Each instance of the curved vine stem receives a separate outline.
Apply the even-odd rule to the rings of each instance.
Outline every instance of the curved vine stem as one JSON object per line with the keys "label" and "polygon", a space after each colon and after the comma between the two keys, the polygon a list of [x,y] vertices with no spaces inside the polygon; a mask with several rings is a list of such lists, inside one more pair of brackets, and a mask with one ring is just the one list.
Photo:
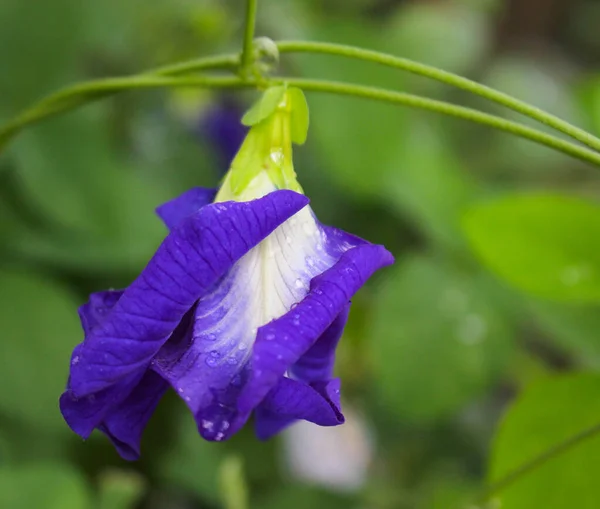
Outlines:
{"label": "curved vine stem", "polygon": [[25,126],[37,123],[48,117],[74,109],[82,105],[105,97],[121,91],[146,88],[189,87],[220,88],[238,88],[251,86],[254,84],[245,82],[239,77],[200,77],[180,78],[165,76],[155,76],[151,74],[142,74],[136,76],[120,78],[111,78],[81,83],[61,90],[46,97],[32,107],[26,110],[8,123],[0,127],[0,149]]}
{"label": "curved vine stem", "polygon": [[598,423],[568,438],[543,452],[532,460],[527,462],[513,470],[503,477],[489,486],[468,505],[470,507],[474,504],[478,505],[486,502],[494,495],[509,487],[533,471],[585,441],[599,434],[600,434],[600,423]]}
{"label": "curved vine stem", "polygon": [[257,10],[257,6],[258,0],[246,0],[245,32],[244,33],[243,46],[240,65],[243,72],[247,71],[253,63],[253,44],[255,29]]}
{"label": "curved vine stem", "polygon": [[[486,125],[541,144],[595,165],[600,166],[600,154],[581,146],[515,122],[467,108],[440,101],[409,94],[372,87],[320,80],[289,78],[275,78],[267,84],[279,84],[286,83],[310,91],[352,96],[388,102],[436,112]],[[203,76],[183,78],[156,75],[148,73],[131,77],[107,79],[79,84],[52,94],[24,112],[12,121],[0,128],[0,148],[24,127],[38,122],[50,116],[73,109],[85,103],[97,100],[110,94],[121,91],[142,88],[186,87],[229,88],[257,87],[259,83],[255,78],[229,77],[213,77]]]}
{"label": "curved vine stem", "polygon": [[405,71],[433,79],[480,96],[538,121],[557,130],[597,151],[600,151],[600,139],[581,129],[559,118],[540,109],[494,89],[449,72],[404,58],[351,46],[329,43],[301,41],[282,41],[277,43],[280,53],[290,53],[299,52],[323,54],[339,56],[371,62]]}
{"label": "curved vine stem", "polygon": [[289,78],[277,81],[301,88],[306,91],[311,91],[353,96],[389,102],[397,104],[436,112],[478,123],[522,137],[590,163],[600,166],[600,154],[584,147],[545,133],[518,123],[472,109],[415,95],[359,85],[319,80]]}

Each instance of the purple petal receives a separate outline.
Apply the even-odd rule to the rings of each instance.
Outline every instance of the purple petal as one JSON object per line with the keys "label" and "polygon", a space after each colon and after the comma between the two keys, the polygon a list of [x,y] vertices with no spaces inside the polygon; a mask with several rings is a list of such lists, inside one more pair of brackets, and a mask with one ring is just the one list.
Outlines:
{"label": "purple petal", "polygon": [[335,426],[343,423],[344,419],[340,407],[340,380],[336,379],[325,382],[317,382],[310,385],[284,377],[280,379],[276,386],[269,393],[257,408],[255,413],[256,421],[256,432],[259,439],[265,440],[276,434],[295,421],[301,419],[309,421],[322,426]]}
{"label": "purple petal", "polygon": [[122,290],[115,291],[111,290],[103,291],[91,294],[88,302],[80,307],[78,311],[85,336],[88,336],[95,327],[103,320],[118,301],[123,294]]}
{"label": "purple petal", "polygon": [[98,392],[80,398],[68,389],[61,395],[59,404],[62,415],[71,429],[86,440],[95,428],[103,421],[108,413],[125,401],[139,383],[144,372],[136,372],[127,376],[115,385]]}
{"label": "purple petal", "polygon": [[169,234],[145,269],[124,293],[105,320],[93,330],[84,343],[76,347],[74,354],[79,360],[71,368],[70,391],[79,398],[101,391],[137,371],[146,369],[150,361],[197,300],[209,291],[229,270],[237,260],[308,203],[305,196],[283,189],[251,202],[228,202],[209,205],[185,219]]}
{"label": "purple petal", "polygon": [[192,188],[181,195],[157,208],[156,212],[170,230],[172,230],[187,217],[193,215],[203,207],[213,202],[217,190],[212,188]]}
{"label": "purple petal", "polygon": [[170,385],[153,371],[147,371],[139,383],[126,399],[110,412],[99,427],[110,439],[119,453],[124,459],[132,461],[138,459],[140,455],[140,444],[143,431],[160,400]]}
{"label": "purple petal", "polygon": [[308,349],[292,367],[291,371],[294,377],[308,383],[319,381],[326,381],[332,379],[335,359],[335,352],[347,321],[350,308],[350,303],[348,302],[330,325],[314,344]]}
{"label": "purple petal", "polygon": [[242,421],[257,406],[292,365],[307,351],[332,323],[345,307],[352,296],[376,270],[393,262],[393,256],[382,246],[364,244],[345,252],[334,266],[312,280],[309,294],[293,309],[280,318],[269,323],[259,329],[253,351],[251,375],[239,398],[238,405]]}

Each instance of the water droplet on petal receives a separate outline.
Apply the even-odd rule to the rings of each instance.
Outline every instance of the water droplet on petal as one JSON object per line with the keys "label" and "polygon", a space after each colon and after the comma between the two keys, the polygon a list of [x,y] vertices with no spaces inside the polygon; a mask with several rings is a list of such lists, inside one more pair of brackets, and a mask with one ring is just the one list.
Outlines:
{"label": "water droplet on petal", "polygon": [[78,364],[80,359],[79,356],[75,356],[72,360],[72,364],[73,366]]}
{"label": "water droplet on petal", "polygon": [[299,278],[295,280],[295,287],[299,289],[304,287],[305,286],[303,281]]}
{"label": "water droplet on petal", "polygon": [[203,429],[204,429],[208,431],[212,431],[214,426],[214,424],[212,421],[206,420],[202,420],[201,424]]}
{"label": "water droplet on petal", "polygon": [[265,340],[271,341],[275,339],[275,335],[273,333],[269,333],[265,335]]}

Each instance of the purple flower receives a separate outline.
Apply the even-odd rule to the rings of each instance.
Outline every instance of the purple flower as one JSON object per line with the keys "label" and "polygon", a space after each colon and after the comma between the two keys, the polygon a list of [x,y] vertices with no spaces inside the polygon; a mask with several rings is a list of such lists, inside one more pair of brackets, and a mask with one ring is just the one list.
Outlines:
{"label": "purple flower", "polygon": [[[213,190],[195,188],[158,208],[158,214],[171,231],[139,277],[125,290],[94,293],[79,311],[86,339],[73,351],[68,386],[59,403],[69,427],[85,439],[97,428],[107,435],[124,459],[138,459],[142,431],[165,391],[172,387],[192,412],[201,435],[207,440],[222,441],[236,433],[254,412],[258,437],[266,439],[300,418],[326,427],[344,422],[340,407],[340,380],[333,378],[334,353],[347,319],[351,297],[377,269],[394,261],[386,249],[336,229],[319,224],[302,193],[278,187],[272,175],[298,189],[283,150],[264,143],[267,130],[264,126],[250,132],[216,198]],[[266,146],[268,158],[253,149]],[[283,125],[280,117],[274,124],[278,130]]]}

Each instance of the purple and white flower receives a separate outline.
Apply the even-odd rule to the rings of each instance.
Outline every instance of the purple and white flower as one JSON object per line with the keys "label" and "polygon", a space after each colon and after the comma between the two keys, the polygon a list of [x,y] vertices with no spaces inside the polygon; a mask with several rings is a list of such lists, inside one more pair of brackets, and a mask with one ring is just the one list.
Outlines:
{"label": "purple and white flower", "polygon": [[[142,432],[163,394],[172,387],[194,415],[200,434],[207,440],[222,441],[234,435],[254,413],[258,437],[266,439],[296,420],[303,419],[324,426],[340,425],[344,419],[340,407],[340,380],[333,378],[334,353],[346,322],[352,296],[376,270],[393,262],[392,256],[384,247],[372,244],[337,229],[319,224],[302,193],[280,187],[262,154],[253,153],[259,162],[249,174],[245,165],[241,188],[236,182],[236,161],[215,199],[215,190],[195,188],[158,208],[157,213],[171,231],[137,279],[125,290],[94,293],[79,311],[86,339],[72,353],[68,386],[60,401],[61,410],[71,429],[86,439],[95,428],[105,433],[125,459],[138,459]],[[268,145],[268,159],[290,177],[290,168],[281,166],[287,150]],[[266,119],[261,123],[263,131],[251,129],[246,147],[253,145],[252,132],[264,138]],[[241,148],[238,162],[249,162]]]}

